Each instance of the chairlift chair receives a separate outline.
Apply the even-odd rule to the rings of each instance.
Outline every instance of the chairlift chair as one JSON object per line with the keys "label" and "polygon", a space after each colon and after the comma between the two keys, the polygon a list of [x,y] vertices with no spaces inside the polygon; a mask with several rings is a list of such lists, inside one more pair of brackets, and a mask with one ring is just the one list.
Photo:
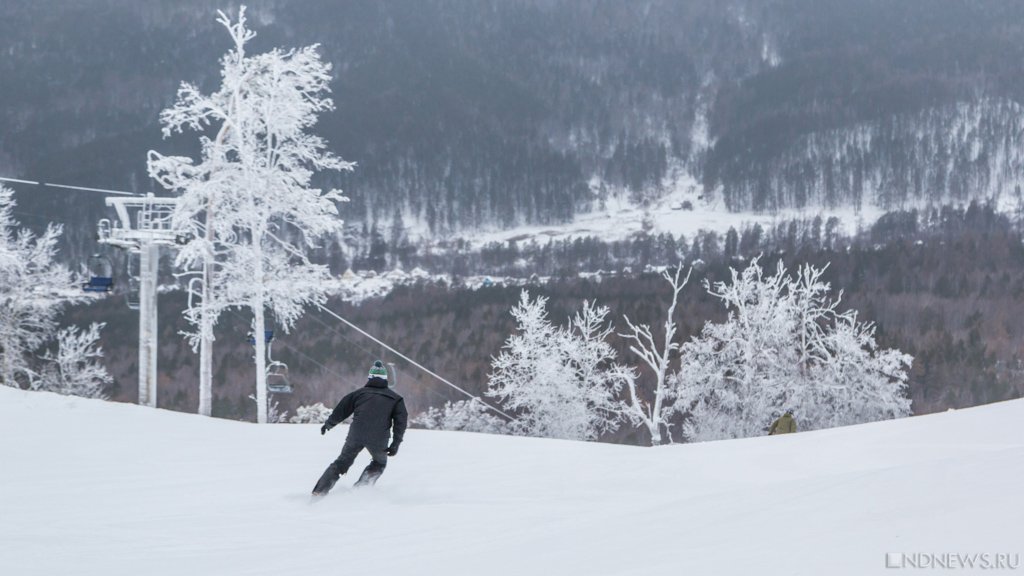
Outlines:
{"label": "chairlift chair", "polygon": [[[294,391],[289,379],[288,366],[283,362],[274,360],[272,352],[273,346],[274,334],[273,330],[264,330],[264,336],[267,344],[266,351],[266,358],[267,362],[266,373],[266,387],[268,392],[274,394],[290,394]],[[250,341],[254,341],[250,335]]]}
{"label": "chairlift chair", "polygon": [[139,279],[135,277],[129,277],[128,282],[128,288],[125,294],[126,302],[129,309],[136,310],[140,309],[140,293],[141,283]]}
{"label": "chairlift chair", "polygon": [[107,257],[100,254],[94,254],[89,257],[87,265],[89,274],[89,280],[81,285],[85,292],[109,292],[113,290],[114,281],[112,273],[113,267],[111,261]]}
{"label": "chairlift chair", "polygon": [[[267,345],[274,340],[274,330],[264,330],[264,340]],[[247,336],[248,343],[252,346],[256,346],[256,341],[253,333],[251,331]]]}
{"label": "chairlift chair", "polygon": [[289,381],[287,365],[279,361],[273,361],[267,366],[266,381],[267,392],[275,394],[292,394],[293,388]]}
{"label": "chairlift chair", "polygon": [[125,262],[125,276],[127,280],[126,303],[129,309],[136,310],[140,308],[140,299],[141,281],[140,277],[141,267],[141,257],[138,251],[127,251]]}

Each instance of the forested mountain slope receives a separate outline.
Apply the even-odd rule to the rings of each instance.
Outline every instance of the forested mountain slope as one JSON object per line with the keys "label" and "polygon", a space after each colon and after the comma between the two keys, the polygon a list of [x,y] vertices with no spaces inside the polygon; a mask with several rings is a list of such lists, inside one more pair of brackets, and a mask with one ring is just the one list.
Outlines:
{"label": "forested mountain slope", "polygon": [[[337,111],[324,117],[319,130],[345,158],[359,162],[358,171],[338,181],[354,199],[343,211],[349,221],[406,226],[437,237],[480,228],[566,221],[618,194],[639,205],[672,191],[672,167],[699,179],[704,198],[737,210],[771,210],[791,206],[903,205],[1012,194],[1020,177],[1018,103],[1024,93],[1024,4],[1007,0],[909,0],[895,4],[881,0],[655,1],[494,0],[474,2],[448,0],[326,1],[255,0],[249,3],[259,49],[320,43],[325,57],[334,64]],[[193,151],[192,137],[161,141],[157,117],[183,79],[211,90],[227,40],[213,20],[218,1],[204,0],[145,2],[102,0],[38,2],[10,0],[0,10],[0,175],[145,191],[153,189],[144,171],[145,150]],[[34,225],[50,218],[69,223],[67,258],[89,251],[92,223],[103,211],[99,199],[30,188],[19,195],[21,219]]]}

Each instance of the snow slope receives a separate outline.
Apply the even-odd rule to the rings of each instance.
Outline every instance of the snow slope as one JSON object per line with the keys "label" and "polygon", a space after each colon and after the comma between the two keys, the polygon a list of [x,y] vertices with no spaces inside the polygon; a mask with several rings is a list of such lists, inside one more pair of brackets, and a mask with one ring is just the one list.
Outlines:
{"label": "snow slope", "polygon": [[[595,237],[607,242],[624,240],[645,230],[646,225],[650,234],[670,233],[676,236],[683,235],[690,241],[701,231],[715,232],[724,235],[731,227],[740,232],[755,225],[771,227],[794,220],[810,221],[819,216],[824,224],[831,217],[838,218],[840,225],[837,232],[850,237],[862,228],[873,225],[886,211],[877,206],[868,204],[860,209],[813,207],[781,210],[776,213],[758,212],[736,212],[728,210],[721,200],[719,192],[705,194],[701,183],[679,161],[674,161],[658,193],[662,196],[646,208],[629,199],[628,191],[620,190],[607,196],[603,209],[577,214],[570,223],[551,225],[524,225],[506,229],[477,231],[465,234],[464,239],[474,246],[480,247],[493,242],[504,243],[514,240],[520,243],[574,240],[580,238]],[[589,182],[592,192],[603,188],[607,185],[595,177]],[[417,233],[421,241],[430,242],[429,234],[422,225]],[[682,209],[687,203],[691,209]]]}
{"label": "snow slope", "polygon": [[885,574],[886,552],[1024,554],[1024,401],[903,420],[790,436],[647,449],[635,447],[413,430],[376,489],[347,490],[352,474],[327,499],[311,504],[308,492],[324,466],[336,455],[346,430],[338,429],[321,438],[316,425],[256,425],[0,387],[0,574],[150,575],[179,574],[717,574]]}
{"label": "snow slope", "polygon": [[606,242],[621,241],[643,231],[645,219],[651,224],[650,234],[670,233],[677,237],[683,234],[690,242],[700,231],[711,231],[724,235],[731,227],[740,232],[757,224],[767,228],[794,220],[810,221],[819,216],[824,224],[830,217],[837,217],[841,223],[838,232],[847,236],[855,235],[860,228],[870,226],[886,212],[871,205],[861,210],[845,209],[800,209],[782,210],[777,213],[731,212],[719,205],[710,205],[700,201],[693,201],[693,210],[685,210],[678,208],[690,196],[673,194],[647,210],[619,198],[610,199],[605,210],[579,214],[570,223],[551,225],[525,225],[507,229],[468,233],[463,236],[470,244],[479,248],[490,243],[505,243],[513,241],[524,244],[534,241],[543,244],[551,240],[560,241],[594,237]]}

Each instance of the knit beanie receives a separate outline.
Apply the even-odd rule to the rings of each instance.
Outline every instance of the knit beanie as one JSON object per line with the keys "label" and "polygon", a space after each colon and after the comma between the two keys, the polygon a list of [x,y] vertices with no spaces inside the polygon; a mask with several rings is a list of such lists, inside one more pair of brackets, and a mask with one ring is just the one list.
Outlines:
{"label": "knit beanie", "polygon": [[386,380],[388,379],[387,371],[383,364],[380,360],[376,360],[373,365],[369,371],[368,376],[370,378],[380,378]]}

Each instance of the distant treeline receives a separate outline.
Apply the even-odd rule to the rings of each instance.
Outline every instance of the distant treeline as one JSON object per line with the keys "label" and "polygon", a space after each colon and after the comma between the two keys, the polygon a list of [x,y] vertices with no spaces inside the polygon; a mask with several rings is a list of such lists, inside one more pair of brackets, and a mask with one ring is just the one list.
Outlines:
{"label": "distant treeline", "polygon": [[[541,272],[554,274],[549,282],[528,284],[529,291],[549,296],[552,318],[561,322],[587,298],[609,306],[618,325],[624,314],[639,322],[657,323],[669,296],[666,283],[656,274],[643,272],[644,268],[683,261],[695,265],[694,279],[683,294],[678,317],[685,338],[698,332],[706,321],[722,320],[725,312],[705,292],[700,283],[728,278],[729,267],[741,267],[752,256],[760,255],[767,270],[780,260],[790,267],[803,262],[829,265],[826,276],[846,305],[860,311],[860,319],[877,322],[879,345],[899,348],[915,357],[910,376],[910,390],[917,414],[1024,396],[1024,247],[1016,221],[984,204],[892,213],[852,239],[839,236],[828,221],[793,222],[755,232],[756,228],[724,235],[704,234],[684,242],[665,234],[608,245],[595,240],[560,243],[463,257],[467,271],[502,270],[520,258],[536,258]],[[515,326],[508,312],[518,299],[519,287],[458,288],[458,278],[453,288],[439,282],[400,287],[384,298],[354,306],[332,301],[330,307],[400,350],[475,393],[484,391],[491,360]],[[279,335],[274,355],[289,364],[297,392],[280,403],[286,409],[318,401],[333,403],[346,391],[362,384],[368,364],[376,356],[396,364],[400,384],[414,413],[460,395],[324,315],[310,312],[289,335]],[[215,415],[232,418],[253,418],[251,348],[244,342],[249,322],[242,316],[229,315],[219,324],[215,364]],[[173,293],[161,297],[161,406],[193,412],[197,403],[196,359],[176,332],[184,327],[176,310],[182,309],[182,295]],[[115,398],[134,399],[136,319],[119,301],[110,300],[72,313],[82,321],[102,316],[109,324],[104,336],[109,364],[118,381]],[[577,277],[580,269],[621,270],[617,275]],[[613,342],[622,355],[629,352],[617,337]],[[640,438],[618,437],[609,440],[643,442]]]}

